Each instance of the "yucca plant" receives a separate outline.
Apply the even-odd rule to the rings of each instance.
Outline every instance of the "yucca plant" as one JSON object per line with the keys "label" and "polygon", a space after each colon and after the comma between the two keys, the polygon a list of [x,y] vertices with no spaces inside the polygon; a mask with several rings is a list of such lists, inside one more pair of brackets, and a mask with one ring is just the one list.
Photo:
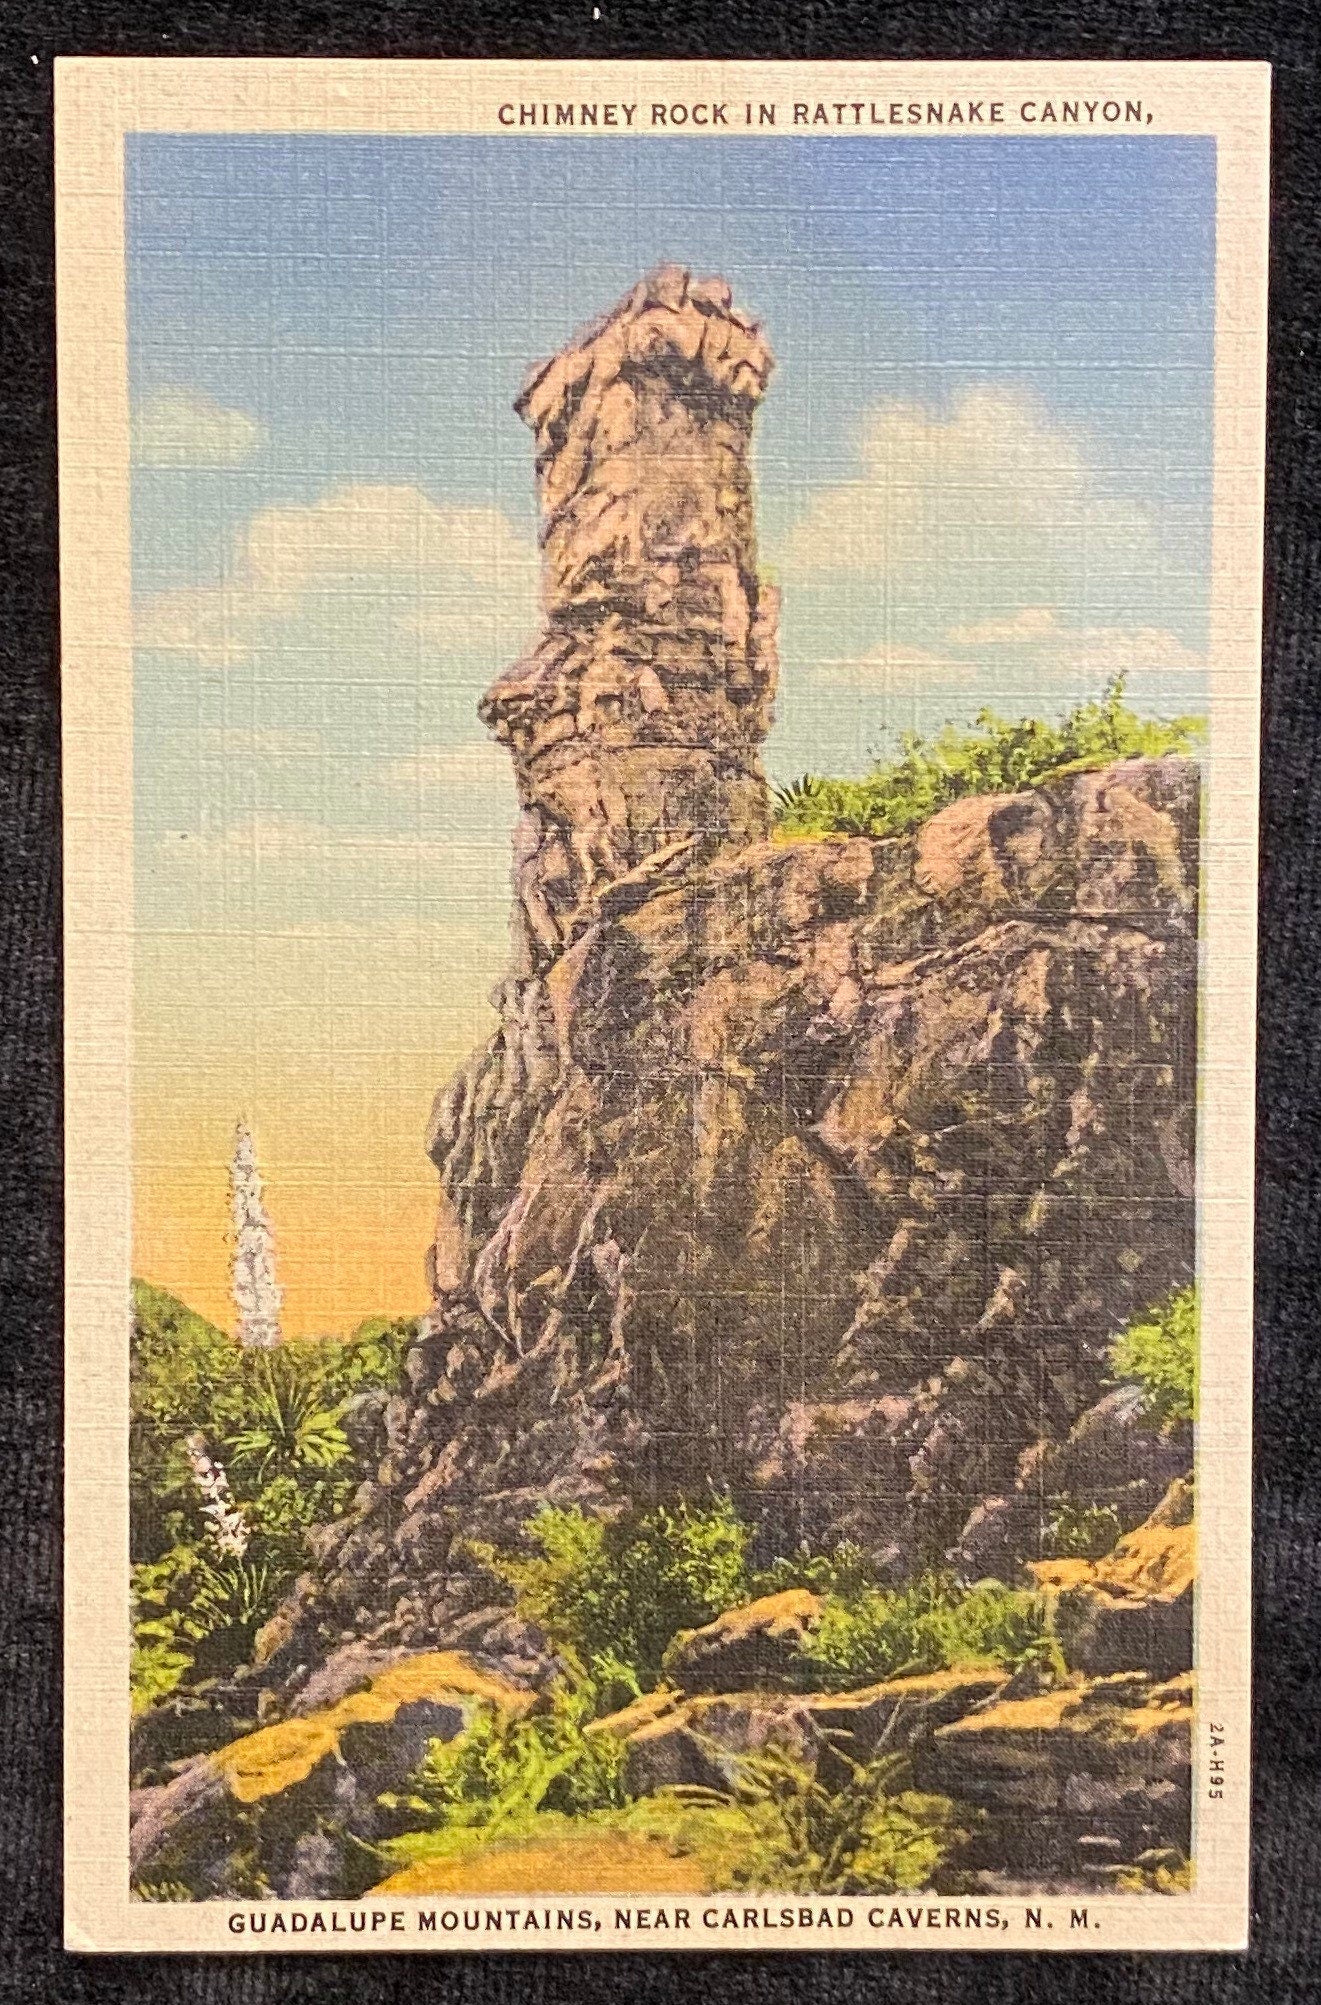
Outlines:
{"label": "yucca plant", "polygon": [[351,1447],[341,1425],[343,1401],[326,1402],[326,1387],[322,1375],[299,1368],[284,1349],[257,1354],[254,1360],[252,1389],[242,1425],[227,1437],[226,1448],[233,1466],[253,1485],[261,1487],[276,1477],[310,1470],[329,1471],[350,1459]]}
{"label": "yucca plant", "polygon": [[773,787],[773,795],[778,807],[784,811],[790,811],[814,800],[824,785],[822,778],[810,772],[805,772],[795,780]]}

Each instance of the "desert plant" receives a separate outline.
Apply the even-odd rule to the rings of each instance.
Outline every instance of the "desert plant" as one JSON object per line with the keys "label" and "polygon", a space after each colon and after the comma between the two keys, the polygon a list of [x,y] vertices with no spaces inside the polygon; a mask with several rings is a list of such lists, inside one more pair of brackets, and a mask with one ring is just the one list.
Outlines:
{"label": "desert plant", "polygon": [[156,1561],[135,1565],[131,1576],[134,1629],[131,1687],[135,1711],[166,1696],[190,1677],[233,1669],[249,1655],[256,1632],[275,1610],[289,1576],[252,1550],[219,1552],[201,1542],[179,1545]]}
{"label": "desert plant", "polygon": [[287,1345],[275,1352],[266,1351],[255,1361],[242,1422],[227,1435],[226,1448],[237,1475],[259,1489],[276,1477],[333,1470],[350,1459],[351,1449],[340,1425],[344,1402],[335,1398],[319,1360],[298,1360]]}
{"label": "desert plant", "polygon": [[1058,1500],[1044,1529],[1042,1549],[1046,1557],[1096,1559],[1110,1552],[1121,1535],[1123,1528],[1119,1515],[1111,1506],[1084,1505],[1066,1498]]}
{"label": "desert plant", "polygon": [[600,1696],[590,1680],[561,1679],[551,1688],[547,1709],[527,1719],[512,1719],[492,1707],[482,1707],[462,1734],[449,1741],[433,1740],[411,1782],[408,1803],[427,1827],[444,1829],[455,1826],[478,1827],[491,1836],[521,1825],[546,1809],[577,1815],[622,1806],[627,1799],[623,1779],[625,1744],[611,1732],[589,1734],[586,1729],[600,1706]]}
{"label": "desert plant", "polygon": [[826,1596],[834,1596],[846,1600],[875,1585],[875,1571],[863,1548],[846,1539],[827,1553],[815,1553],[804,1541],[792,1554],[777,1557],[750,1579],[750,1593],[755,1596],[769,1595],[796,1588],[802,1588]]}
{"label": "desert plant", "polygon": [[773,1744],[751,1753],[726,1758],[733,1770],[728,1799],[703,1788],[671,1792],[696,1807],[714,1807],[729,1799],[747,1815],[747,1835],[734,1875],[735,1885],[771,1891],[835,1894],[888,1891],[927,1886],[946,1857],[965,1842],[968,1832],[950,1800],[912,1792],[908,1756],[880,1746],[865,1763],[854,1760],[834,1737],[829,1752],[829,1774],[844,1777],[836,1787],[787,1748]]}
{"label": "desert plant", "polygon": [[301,1567],[308,1528],[341,1515],[366,1469],[358,1465],[339,1421],[348,1400],[356,1391],[397,1386],[416,1320],[378,1320],[362,1325],[347,1341],[286,1342],[277,1349],[243,1346],[164,1291],[139,1281],[133,1284],[130,1417],[131,1515],[135,1600],[134,1705],[151,1704],[202,1670],[239,1662]]}
{"label": "desert plant", "polygon": [[236,1335],[243,1348],[270,1349],[282,1343],[281,1316],[283,1296],[275,1274],[274,1238],[264,1199],[251,1131],[246,1121],[238,1121],[230,1170],[230,1202],[232,1229],[231,1287],[237,1316]]}
{"label": "desert plant", "polygon": [[1197,1401],[1199,1315],[1196,1288],[1190,1285],[1180,1289],[1133,1321],[1112,1341],[1109,1356],[1116,1379],[1135,1383],[1141,1390],[1142,1411],[1152,1424],[1166,1433],[1195,1419]]}

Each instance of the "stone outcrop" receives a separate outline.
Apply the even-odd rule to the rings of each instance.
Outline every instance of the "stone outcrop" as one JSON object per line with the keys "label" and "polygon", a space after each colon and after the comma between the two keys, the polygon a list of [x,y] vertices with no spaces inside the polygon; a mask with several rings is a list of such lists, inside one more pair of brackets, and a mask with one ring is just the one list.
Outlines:
{"label": "stone outcrop", "polygon": [[726,1612],[702,1628],[680,1631],[666,1651],[663,1667],[664,1675],[688,1693],[791,1687],[802,1681],[798,1676],[800,1648],[822,1612],[822,1598],[804,1589],[792,1589],[763,1597]]}
{"label": "stone outcrop", "polygon": [[[284,1898],[317,1898],[344,1891],[353,1843],[388,1836],[393,1824],[379,1800],[387,1791],[403,1791],[432,1739],[451,1740],[463,1731],[479,1705],[519,1718],[535,1705],[535,1695],[453,1652],[396,1653],[388,1666],[345,1665],[290,1717],[185,1763],[168,1782],[134,1791],[130,1801],[130,1862],[135,1884],[184,1884],[200,1897],[242,1897],[255,1884],[268,1885]],[[375,1877],[369,1865],[363,1885]]]}
{"label": "stone outcrop", "polygon": [[1064,1686],[1030,1697],[1001,1697],[936,1730],[913,1754],[918,1787],[949,1794],[982,1813],[982,1821],[960,1863],[966,1868],[1075,1878],[1085,1872],[1136,1865],[1150,1854],[1173,1853],[1186,1858],[1190,1849],[1190,1789],[1193,1706],[1190,1676],[1159,1684],[1142,1670]]}
{"label": "stone outcrop", "polygon": [[1041,1561],[1030,1568],[1039,1583],[1057,1595],[1056,1624],[1069,1661],[1085,1672],[1103,1676],[1141,1664],[1157,1677],[1169,1678],[1192,1668],[1196,1546],[1191,1480],[1179,1477],[1145,1523],[1123,1537],[1108,1556],[1098,1561]]}
{"label": "stone outcrop", "polygon": [[[383,1647],[477,1646],[501,1616],[470,1542],[511,1543],[542,1502],[603,1508],[728,1488],[767,1555],[850,1539],[897,1576],[951,1556],[973,1574],[991,1570],[967,1540],[1006,1498],[1019,1513],[1000,1570],[1042,1550],[1043,1466],[1107,1392],[1107,1345],[1120,1325],[1193,1275],[1198,823],[1198,768],[1183,757],[1130,759],[1021,793],[961,800],[901,839],[775,840],[758,755],[774,689],[774,599],[757,578],[747,458],[752,415],[771,367],[765,341],[722,284],[657,273],[528,383],[520,405],[536,433],[545,553],[545,627],[532,653],[491,690],[482,711],[513,756],[523,808],[515,859],[515,951],[493,1038],[439,1093],[428,1141],[442,1185],[432,1265],[435,1307],[407,1361],[407,1386],[380,1413],[381,1462],[348,1521],[323,1529],[261,1676],[286,1705],[325,1655],[359,1638]],[[1153,1464],[1124,1505],[1135,1523],[1170,1472]]]}
{"label": "stone outcrop", "polygon": [[791,1756],[810,1773],[832,1781],[845,1780],[849,1763],[864,1763],[884,1747],[888,1753],[910,1750],[934,1731],[994,1698],[1007,1682],[1006,1672],[974,1667],[912,1676],[840,1693],[804,1692],[793,1695],[773,1689],[727,1691],[693,1696],[666,1686],[588,1728],[589,1734],[609,1734],[625,1743],[625,1785],[639,1795],[677,1786],[694,1785],[725,1791],[737,1787],[744,1758],[775,1747]]}
{"label": "stone outcrop", "polygon": [[655,271],[556,358],[531,372],[516,407],[534,432],[542,523],[544,627],[535,647],[489,690],[480,713],[513,758],[522,808],[516,840],[517,973],[527,975],[561,953],[590,894],[683,843],[699,854],[721,840],[746,841],[767,831],[767,798],[758,753],[769,724],[776,679],[777,594],[758,580],[748,453],[752,419],[772,369],[772,356],[758,325],[734,307],[728,285],[670,266]]}

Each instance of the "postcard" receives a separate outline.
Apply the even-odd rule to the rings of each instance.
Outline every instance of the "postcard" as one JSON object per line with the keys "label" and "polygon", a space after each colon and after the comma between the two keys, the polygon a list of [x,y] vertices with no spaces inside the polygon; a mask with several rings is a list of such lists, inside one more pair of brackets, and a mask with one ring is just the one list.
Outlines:
{"label": "postcard", "polygon": [[1232,1950],[1247,1935],[1254,969],[1269,70],[1249,63],[512,63],[66,58],[56,79],[67,1012],[67,1944],[93,1951]]}

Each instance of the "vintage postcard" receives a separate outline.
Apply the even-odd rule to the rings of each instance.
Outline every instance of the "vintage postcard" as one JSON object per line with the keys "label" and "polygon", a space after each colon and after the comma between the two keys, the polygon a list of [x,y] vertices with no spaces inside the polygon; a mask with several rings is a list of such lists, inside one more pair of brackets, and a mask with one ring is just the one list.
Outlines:
{"label": "vintage postcard", "polygon": [[68,1121],[67,1941],[75,1950],[1234,1949],[1247,1932],[1254,947],[1269,72],[1257,64],[559,64],[67,59],[57,79]]}

